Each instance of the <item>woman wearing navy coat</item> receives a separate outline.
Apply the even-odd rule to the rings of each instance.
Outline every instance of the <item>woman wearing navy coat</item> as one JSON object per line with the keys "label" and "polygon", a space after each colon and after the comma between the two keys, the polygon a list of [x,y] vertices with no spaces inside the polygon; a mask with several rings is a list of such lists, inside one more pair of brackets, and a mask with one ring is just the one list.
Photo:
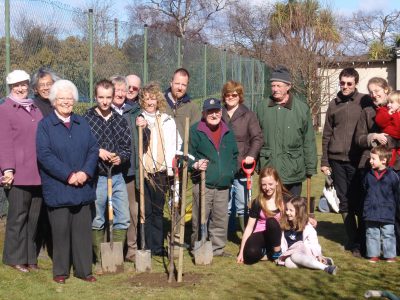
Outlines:
{"label": "woman wearing navy coat", "polygon": [[69,276],[71,264],[74,268],[74,276],[89,282],[93,282],[97,280],[92,274],[92,270],[91,205],[95,199],[95,174],[99,152],[96,140],[92,134],[88,123],[80,116],[72,113],[73,107],[78,100],[78,92],[76,86],[69,80],[59,80],[52,86],[49,98],[55,109],[52,113],[40,122],[37,131],[37,154],[42,181],[43,197],[48,209],[48,213],[53,237],[53,280],[58,283],[64,283]]}

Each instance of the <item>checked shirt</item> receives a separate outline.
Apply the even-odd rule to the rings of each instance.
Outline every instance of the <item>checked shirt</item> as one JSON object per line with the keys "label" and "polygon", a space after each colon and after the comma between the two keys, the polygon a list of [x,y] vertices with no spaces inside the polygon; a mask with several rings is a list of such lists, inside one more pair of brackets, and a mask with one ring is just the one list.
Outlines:
{"label": "checked shirt", "polygon": [[[114,111],[113,112],[111,117],[107,120],[97,113],[95,109],[97,107],[92,107],[85,112],[84,117],[88,122],[91,128],[92,132],[95,136],[98,142],[99,148],[116,153],[121,159],[121,165],[114,167],[112,173],[115,174],[122,172],[122,170],[128,167],[131,151],[131,133],[126,119]],[[101,159],[99,159],[98,166],[99,175],[103,176],[107,176],[107,167],[103,164]]]}

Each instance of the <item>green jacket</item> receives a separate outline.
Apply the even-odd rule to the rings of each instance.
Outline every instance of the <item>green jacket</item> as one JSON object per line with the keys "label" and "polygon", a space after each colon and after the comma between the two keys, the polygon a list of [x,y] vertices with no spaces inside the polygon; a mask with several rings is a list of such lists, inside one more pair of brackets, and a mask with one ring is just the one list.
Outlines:
{"label": "green jacket", "polygon": [[[221,119],[222,129],[219,151],[210,138],[210,131],[203,120],[195,124],[190,128],[189,143],[189,153],[194,156],[196,161],[200,159],[208,159],[209,161],[208,167],[206,171],[206,185],[208,188],[225,189],[229,188],[232,183],[236,172],[238,151],[236,141],[233,132]],[[200,174],[198,171],[191,169],[192,173],[192,179],[193,183],[200,183]]]}
{"label": "green jacket", "polygon": [[259,162],[261,167],[268,166],[272,166],[276,168],[283,183],[288,184],[298,183],[306,180],[306,175],[310,176],[317,173],[317,155],[315,139],[315,135],[308,105],[302,101],[290,95],[289,101],[284,106],[278,105],[272,99],[262,102],[257,108],[257,115],[264,138],[264,144],[261,149]]}

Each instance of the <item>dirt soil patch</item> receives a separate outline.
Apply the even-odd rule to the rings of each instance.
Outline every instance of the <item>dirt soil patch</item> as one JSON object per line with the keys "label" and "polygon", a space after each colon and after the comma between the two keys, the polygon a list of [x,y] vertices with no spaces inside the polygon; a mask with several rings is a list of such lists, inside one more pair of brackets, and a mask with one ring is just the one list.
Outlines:
{"label": "dirt soil patch", "polygon": [[201,279],[205,274],[200,274],[192,273],[188,272],[188,273],[183,274],[182,282],[177,283],[175,277],[171,283],[168,283],[168,274],[164,273],[141,273],[130,278],[129,281],[132,285],[139,287],[163,288],[168,287],[173,287],[175,288],[189,286],[195,286],[200,283]]}

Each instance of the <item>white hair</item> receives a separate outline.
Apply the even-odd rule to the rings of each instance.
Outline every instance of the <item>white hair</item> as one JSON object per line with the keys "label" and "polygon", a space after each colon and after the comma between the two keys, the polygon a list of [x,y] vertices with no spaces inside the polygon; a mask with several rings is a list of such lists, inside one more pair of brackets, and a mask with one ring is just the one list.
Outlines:
{"label": "white hair", "polygon": [[49,99],[52,105],[53,105],[59,91],[70,91],[74,100],[74,102],[78,102],[79,98],[79,96],[77,88],[74,83],[68,80],[62,80],[64,79],[56,81],[52,86],[49,95]]}

